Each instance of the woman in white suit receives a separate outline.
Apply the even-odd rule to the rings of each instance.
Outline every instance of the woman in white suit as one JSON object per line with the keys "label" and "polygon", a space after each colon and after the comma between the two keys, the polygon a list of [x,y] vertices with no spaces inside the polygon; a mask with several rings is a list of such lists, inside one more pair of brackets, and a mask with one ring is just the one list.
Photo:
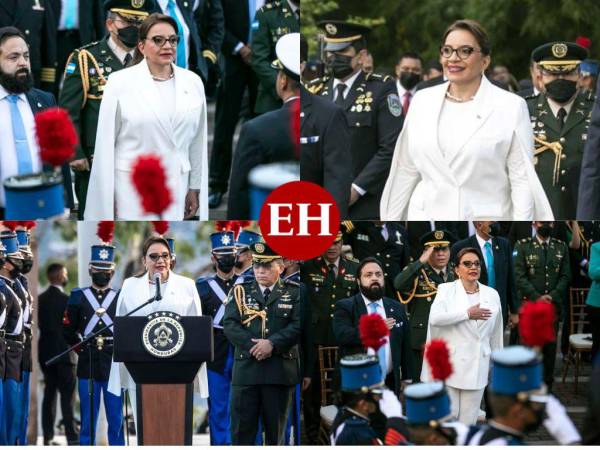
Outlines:
{"label": "woman in white suit", "polygon": [[[427,343],[433,339],[444,339],[448,344],[450,351],[450,357],[454,370],[452,374],[445,382],[451,401],[452,413],[459,421],[467,425],[476,423],[485,386],[487,385],[491,351],[503,347],[503,325],[501,305],[497,291],[478,282],[480,274],[480,261],[477,250],[470,248],[464,248],[457,255],[457,265],[455,269],[458,277],[456,281],[439,285],[437,294],[430,310],[427,338]],[[425,360],[421,376],[422,381],[431,381],[430,368]]]}
{"label": "woman in white suit", "polygon": [[173,64],[178,40],[176,23],[171,17],[152,13],[141,26],[136,60],[141,62],[111,75],[105,87],[100,109],[94,157],[86,203],[85,220],[140,220],[157,219],[145,213],[131,179],[133,162],[141,155],[155,154],[160,157],[166,173],[167,183],[172,195],[172,203],[162,216],[162,220],[180,220],[194,216],[199,209],[200,220],[208,220],[207,127],[207,112],[203,83],[197,75]]}
{"label": "woman in white suit", "polygon": [[518,96],[493,85],[482,75],[490,62],[490,45],[486,33],[478,23],[470,20],[459,20],[450,26],[445,34],[440,51],[445,74],[449,82],[418,91],[413,99],[395,148],[391,170],[382,195],[380,210],[382,220],[472,220],[480,218],[499,220],[531,220],[538,217],[545,217],[552,221],[552,211],[532,163],[534,143],[526,102]]}
{"label": "woman in white suit", "polygon": [[[156,273],[160,274],[162,301],[149,304],[132,315],[136,316],[146,316],[158,311],[167,311],[175,313],[180,316],[202,316],[201,304],[194,280],[176,274],[169,269],[172,256],[168,243],[163,237],[154,236],[147,239],[143,246],[143,255],[142,259],[145,270],[143,274],[126,279],[119,293],[116,310],[116,315],[121,316],[141,305],[154,295],[155,289],[153,279]],[[128,390],[135,416],[136,410],[135,383],[123,363],[117,363],[113,361],[110,373],[108,391],[119,396],[122,388]],[[203,363],[194,383],[194,390],[199,393],[201,397],[208,398],[208,387],[206,365]]]}

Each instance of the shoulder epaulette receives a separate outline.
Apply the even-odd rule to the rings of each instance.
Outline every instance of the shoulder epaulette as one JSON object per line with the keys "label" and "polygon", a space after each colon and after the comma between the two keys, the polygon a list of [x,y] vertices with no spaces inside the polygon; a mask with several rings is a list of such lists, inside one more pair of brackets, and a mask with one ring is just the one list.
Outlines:
{"label": "shoulder epaulette", "polygon": [[283,280],[286,285],[291,285],[297,287],[301,286],[300,285],[298,282],[291,280]]}
{"label": "shoulder epaulette", "polygon": [[359,260],[355,258],[352,256],[344,256],[343,259],[344,259],[351,262],[355,263],[359,263]]}
{"label": "shoulder epaulette", "polygon": [[539,93],[535,94],[537,93],[533,93],[524,97],[526,99],[524,100],[536,99],[539,95]]}
{"label": "shoulder epaulette", "polygon": [[529,238],[524,238],[520,240],[520,242],[525,243],[527,243],[529,240]]}
{"label": "shoulder epaulette", "polygon": [[92,42],[80,47],[74,51],[79,51],[83,49],[87,49],[96,45],[101,41],[95,41],[93,42]]}
{"label": "shoulder epaulette", "polygon": [[330,78],[326,77],[322,77],[320,78],[316,78],[306,83],[305,84],[305,88],[312,94],[318,94],[323,88],[325,84],[328,80]]}
{"label": "shoulder epaulette", "polygon": [[346,221],[342,221],[341,225],[345,228],[346,233],[350,233],[354,231],[355,227],[351,220],[347,220]]}
{"label": "shoulder epaulette", "polygon": [[372,72],[366,74],[365,78],[367,81],[371,81],[375,80],[376,81],[386,82],[392,79],[389,75],[385,75]]}

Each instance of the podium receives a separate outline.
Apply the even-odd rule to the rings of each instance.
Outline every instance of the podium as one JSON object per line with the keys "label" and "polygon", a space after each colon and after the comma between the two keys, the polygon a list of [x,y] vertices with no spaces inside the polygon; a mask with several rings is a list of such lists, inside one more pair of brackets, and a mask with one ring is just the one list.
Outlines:
{"label": "podium", "polygon": [[212,318],[208,316],[180,317],[170,311],[160,311],[145,317],[117,317],[114,321],[114,361],[124,363],[136,384],[136,400],[138,445],[191,445],[193,432],[193,381],[202,363],[213,359],[213,341]]}

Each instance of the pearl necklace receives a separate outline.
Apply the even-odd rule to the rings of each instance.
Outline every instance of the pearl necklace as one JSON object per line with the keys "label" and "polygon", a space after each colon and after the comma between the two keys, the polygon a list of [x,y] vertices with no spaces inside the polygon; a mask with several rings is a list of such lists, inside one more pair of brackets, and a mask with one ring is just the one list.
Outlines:
{"label": "pearl necklace", "polygon": [[465,289],[465,292],[468,294],[472,295],[478,293],[480,291],[478,287],[477,289],[473,291],[469,291]]}
{"label": "pearl necklace", "polygon": [[449,99],[456,102],[461,103],[466,101],[470,101],[474,99],[475,97],[476,96],[472,96],[468,99],[464,99],[454,96],[447,91],[446,90],[445,97]]}
{"label": "pearl necklace", "polygon": [[153,75],[152,76],[153,80],[161,82],[166,81],[173,78],[174,76],[174,71],[172,71],[168,78],[163,78],[157,77]]}

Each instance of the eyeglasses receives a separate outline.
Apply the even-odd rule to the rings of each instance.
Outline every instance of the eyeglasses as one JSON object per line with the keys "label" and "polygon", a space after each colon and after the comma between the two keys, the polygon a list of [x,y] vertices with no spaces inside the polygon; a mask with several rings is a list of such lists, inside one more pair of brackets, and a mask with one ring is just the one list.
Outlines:
{"label": "eyeglasses", "polygon": [[465,60],[469,58],[474,52],[482,52],[470,46],[463,46],[456,48],[446,45],[440,47],[440,55],[444,58],[449,59],[455,51],[460,60]]}
{"label": "eyeglasses", "polygon": [[163,36],[154,36],[150,38],[145,38],[151,40],[155,43],[154,44],[161,48],[164,46],[167,41],[168,41],[171,46],[171,47],[175,48],[179,42],[180,40],[180,36],[172,36],[168,38],[167,38]]}
{"label": "eyeglasses", "polygon": [[481,263],[478,261],[464,261],[460,263],[467,268],[473,268],[471,267],[477,268],[477,269],[481,267]]}
{"label": "eyeglasses", "polygon": [[162,253],[152,253],[147,256],[154,262],[156,262],[161,258],[166,261],[170,259],[170,254],[166,252]]}

